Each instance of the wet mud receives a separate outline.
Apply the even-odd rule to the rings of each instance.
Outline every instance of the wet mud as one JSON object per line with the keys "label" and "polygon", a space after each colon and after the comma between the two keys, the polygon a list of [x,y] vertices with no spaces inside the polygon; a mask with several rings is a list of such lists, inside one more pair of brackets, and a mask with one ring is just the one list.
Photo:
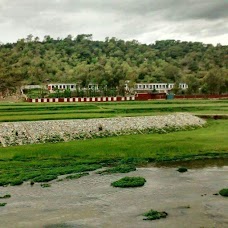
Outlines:
{"label": "wet mud", "polygon": [[[79,179],[61,182],[53,181],[50,188],[41,188],[40,184],[36,184],[31,187],[28,182],[20,186],[10,187],[0,187],[0,194],[11,194],[12,197],[6,200],[8,204],[4,207],[0,208],[0,227],[24,227],[44,227],[48,228],[59,227],[81,227],[85,228],[98,227],[114,227],[122,228],[154,227],[158,228],[167,227],[171,228],[208,227],[224,228],[228,226],[228,199],[219,195],[215,195],[219,190],[228,186],[228,166],[224,164],[217,165],[216,163],[201,167],[200,168],[199,163],[196,167],[185,164],[189,169],[187,173],[180,173],[176,171],[179,164],[176,164],[170,167],[149,167],[138,168],[137,171],[126,174],[99,175],[93,172],[88,176],[85,176]],[[147,181],[143,187],[125,189],[110,187],[110,183],[125,176],[143,176]],[[150,221],[144,221],[142,214],[150,210],[165,211],[169,214],[165,219]]]}

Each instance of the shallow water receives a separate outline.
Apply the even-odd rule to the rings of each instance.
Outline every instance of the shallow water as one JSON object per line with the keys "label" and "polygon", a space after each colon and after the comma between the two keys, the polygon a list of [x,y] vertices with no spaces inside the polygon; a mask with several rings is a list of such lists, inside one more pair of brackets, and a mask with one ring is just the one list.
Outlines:
{"label": "shallow water", "polygon": [[170,167],[186,167],[192,169],[192,168],[197,169],[199,169],[209,167],[219,167],[228,166],[228,158],[220,158],[214,159],[216,158],[211,159],[209,158],[205,158],[207,159],[202,159],[185,161],[161,162],[160,162],[156,164],[148,164],[148,167],[154,166],[157,167],[165,168]]}
{"label": "shallow water", "polygon": [[[189,171],[185,173],[176,172],[177,164],[173,167],[150,167],[138,168],[136,172],[132,172],[127,174],[115,174],[102,176],[94,173],[76,180],[65,181],[59,182],[53,181],[51,188],[41,188],[39,184],[36,184],[32,187],[27,183],[17,187],[0,187],[0,194],[11,194],[11,199],[0,200],[9,203],[4,207],[0,208],[0,227],[88,227],[116,227],[120,228],[157,227],[181,228],[198,227],[228,227],[228,199],[218,195],[213,195],[223,188],[228,187],[228,165],[219,163],[221,165],[212,164],[203,168],[196,164],[191,166],[188,162]],[[145,177],[147,181],[145,186],[138,188],[124,189],[111,187],[110,183],[125,176],[141,176]],[[167,218],[154,221],[144,221],[142,214],[151,209],[161,211],[165,211],[169,214]],[[182,162],[181,166],[186,166]]]}

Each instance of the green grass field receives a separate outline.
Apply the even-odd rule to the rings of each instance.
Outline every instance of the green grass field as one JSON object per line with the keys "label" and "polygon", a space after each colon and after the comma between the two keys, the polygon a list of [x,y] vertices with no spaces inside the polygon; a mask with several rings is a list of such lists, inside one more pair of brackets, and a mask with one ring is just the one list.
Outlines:
{"label": "green grass field", "polygon": [[76,119],[80,118],[84,119],[91,118],[105,118],[121,116],[127,116],[158,115],[176,112],[190,112],[197,115],[208,114],[228,114],[228,100],[163,100],[161,101],[140,101],[109,103],[0,103],[0,122],[13,121],[22,121],[31,120],[31,121],[40,120],[72,119]]}
{"label": "green grass field", "polygon": [[228,124],[228,120],[210,120],[207,127],[190,131],[176,132],[165,134],[130,135],[125,136],[86,140],[84,141],[75,141],[64,143],[18,146],[14,147],[0,148],[0,185],[11,184],[13,185],[20,184],[24,181],[31,180],[49,180],[56,179],[58,175],[89,171],[94,170],[108,164],[140,163],[143,161],[164,161],[196,159],[219,157],[228,157],[228,133],[227,135]]}
{"label": "green grass field", "polygon": [[[91,139],[83,141],[74,141],[62,143],[51,144],[51,143],[0,148],[0,186],[9,185],[19,185],[25,181],[46,182],[55,179],[60,175],[85,172],[98,169],[103,166],[111,165],[116,166],[123,164],[140,164],[143,162],[154,162],[180,160],[189,160],[220,157],[228,158],[228,120],[208,120],[207,127],[189,131],[174,132],[166,134],[152,134],[128,135],[115,137]],[[175,112],[189,112],[202,115],[209,114],[228,114],[228,100],[174,100],[170,101],[127,102],[117,103],[71,103],[43,104],[21,103],[0,103],[0,122],[9,121],[61,119],[117,117],[118,116],[135,116],[165,114]]]}

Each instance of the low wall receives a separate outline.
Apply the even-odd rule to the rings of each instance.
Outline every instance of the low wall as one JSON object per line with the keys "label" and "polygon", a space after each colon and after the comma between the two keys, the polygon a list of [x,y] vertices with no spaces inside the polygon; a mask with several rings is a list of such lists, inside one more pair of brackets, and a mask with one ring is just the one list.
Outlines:
{"label": "low wall", "polygon": [[166,99],[166,95],[167,97],[166,93],[157,93],[153,94],[149,93],[138,93],[137,95],[136,93],[135,100],[139,100],[139,101],[155,99],[155,100],[160,99]]}
{"label": "low wall", "polygon": [[26,100],[27,102],[38,103],[45,103],[68,102],[109,102],[126,101],[134,101],[135,99],[135,97],[134,96],[130,96],[128,97],[88,97],[80,98],[82,97],[66,98],[47,98],[33,99],[29,98]]}
{"label": "low wall", "polygon": [[221,94],[223,95],[215,94],[210,94],[206,95],[175,95],[175,99],[214,99],[212,98],[216,99],[223,98],[228,98],[228,94]]}
{"label": "low wall", "polygon": [[[34,99],[28,98],[27,97],[26,102],[39,103],[47,103],[68,102],[110,102],[131,101],[136,101],[134,100],[141,101],[152,100],[167,99],[167,95],[164,93],[153,94],[147,93],[142,93],[140,94],[136,94],[136,96],[118,97],[88,97],[80,98],[82,97],[66,98],[39,98]],[[219,95],[215,94],[211,94],[213,95],[176,95],[175,94],[174,99],[217,99],[228,98],[228,94]]]}

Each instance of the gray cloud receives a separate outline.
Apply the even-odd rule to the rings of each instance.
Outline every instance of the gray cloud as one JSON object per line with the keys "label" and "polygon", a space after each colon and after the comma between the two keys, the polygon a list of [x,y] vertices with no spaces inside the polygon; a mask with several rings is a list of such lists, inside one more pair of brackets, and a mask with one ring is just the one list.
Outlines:
{"label": "gray cloud", "polygon": [[156,40],[167,39],[176,39],[198,41],[213,43],[219,43],[228,44],[228,0],[158,0],[84,0],[19,0],[0,0],[0,26],[1,32],[0,41],[7,42],[15,41],[19,38],[24,37],[31,33],[42,37],[48,34],[54,37],[63,37],[69,34],[76,35],[82,33],[93,33],[95,39],[103,39],[108,36],[110,37],[114,36],[123,39],[137,39],[141,42],[145,42],[150,43]]}

